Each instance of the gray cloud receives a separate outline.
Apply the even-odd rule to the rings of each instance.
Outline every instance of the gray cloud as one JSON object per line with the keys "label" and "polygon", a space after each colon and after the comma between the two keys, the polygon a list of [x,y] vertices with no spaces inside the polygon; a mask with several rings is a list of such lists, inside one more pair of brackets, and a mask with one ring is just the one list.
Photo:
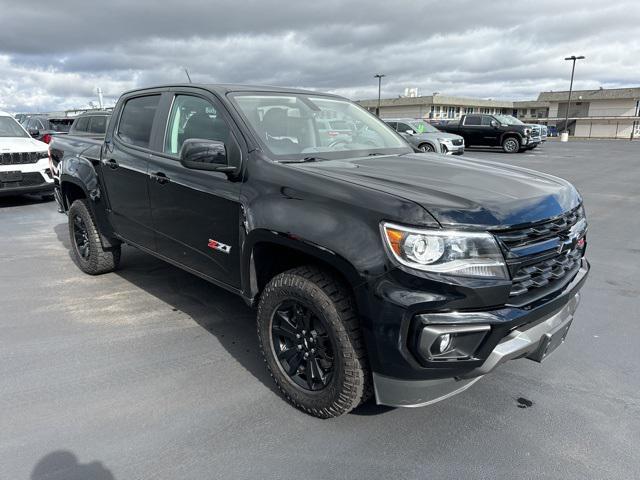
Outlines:
{"label": "gray cloud", "polygon": [[600,1],[572,0],[561,2],[546,0],[524,4],[503,0],[487,2],[452,0],[445,2],[428,1],[384,2],[373,0],[306,2],[249,1],[239,2],[210,2],[199,0],[153,2],[149,0],[111,0],[108,4],[73,0],[57,3],[0,1],[0,109],[23,111],[80,107],[95,99],[95,87],[101,87],[110,103],[125,89],[154,84],[185,81],[183,67],[188,67],[194,81],[272,84],[321,89],[356,98],[368,98],[378,94],[373,73],[385,73],[383,96],[399,96],[407,86],[418,87],[427,95],[434,91],[449,94],[511,99],[532,98],[541,90],[567,89],[569,66],[562,58],[573,53],[589,57],[577,66],[576,88],[587,88],[637,85],[640,81],[640,38],[636,35],[640,21],[640,6],[636,0],[618,1],[608,5]]}

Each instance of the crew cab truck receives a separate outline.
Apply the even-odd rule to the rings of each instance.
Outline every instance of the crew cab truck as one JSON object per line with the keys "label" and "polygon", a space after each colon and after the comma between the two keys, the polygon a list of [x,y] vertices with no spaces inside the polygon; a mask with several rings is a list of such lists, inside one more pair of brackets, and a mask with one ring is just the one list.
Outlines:
{"label": "crew cab truck", "polygon": [[501,147],[505,153],[515,153],[534,148],[540,143],[540,131],[536,137],[533,127],[523,123],[514,117],[507,115],[467,114],[460,117],[459,121],[454,121],[438,126],[439,130],[450,133],[457,134],[463,137],[466,146],[484,146]]}
{"label": "crew cab truck", "polygon": [[[123,243],[127,243],[235,293],[257,309],[257,337],[267,367],[286,401],[308,413],[323,418],[345,414],[373,395],[378,403],[393,406],[424,406],[462,391],[507,360],[524,357],[540,362],[565,340],[590,266],[585,259],[587,225],[581,197],[570,183],[549,175],[480,160],[457,160],[431,153],[417,153],[395,131],[357,105],[338,96],[300,90],[245,86],[186,84],[128,91],[118,100],[103,143],[80,139],[63,146],[54,138],[50,153],[59,170],[59,198],[68,217],[72,259],[87,274],[100,274],[117,269]],[[317,119],[332,118],[362,126],[348,138],[329,145],[318,131]]]}

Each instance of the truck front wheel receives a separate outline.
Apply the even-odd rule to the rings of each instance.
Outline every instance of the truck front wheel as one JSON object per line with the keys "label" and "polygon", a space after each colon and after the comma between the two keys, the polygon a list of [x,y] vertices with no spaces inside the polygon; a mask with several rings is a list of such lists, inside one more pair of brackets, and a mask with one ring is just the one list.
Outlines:
{"label": "truck front wheel", "polygon": [[502,145],[503,151],[506,153],[517,153],[520,149],[520,141],[515,137],[507,137],[503,140]]}
{"label": "truck front wheel", "polygon": [[121,251],[119,246],[115,246],[108,250],[104,250],[99,233],[92,215],[84,199],[74,200],[68,212],[69,232],[71,243],[72,258],[78,267],[84,272],[88,274],[95,275],[110,272],[116,269],[119,263]]}
{"label": "truck front wheel", "polygon": [[320,418],[336,417],[348,412],[367,399],[371,391],[369,374],[363,340],[351,294],[339,280],[323,270],[313,267],[299,267],[275,276],[265,288],[261,296],[257,316],[260,347],[269,371],[284,398],[298,409]]}

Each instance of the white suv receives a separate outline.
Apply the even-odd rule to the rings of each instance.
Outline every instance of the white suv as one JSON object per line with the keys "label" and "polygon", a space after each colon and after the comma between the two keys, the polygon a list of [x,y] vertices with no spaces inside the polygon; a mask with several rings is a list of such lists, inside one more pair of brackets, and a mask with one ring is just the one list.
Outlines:
{"label": "white suv", "polygon": [[7,195],[15,195],[27,193],[36,193],[48,198],[53,194],[54,183],[49,164],[47,144],[32,138],[22,126],[8,113],[0,112],[0,196]]}

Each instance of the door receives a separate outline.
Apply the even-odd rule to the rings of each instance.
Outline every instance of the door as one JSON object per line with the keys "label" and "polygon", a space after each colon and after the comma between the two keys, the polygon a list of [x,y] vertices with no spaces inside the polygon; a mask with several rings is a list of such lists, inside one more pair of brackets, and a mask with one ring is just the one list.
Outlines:
{"label": "door", "polygon": [[152,226],[148,187],[148,163],[151,152],[150,147],[153,126],[161,96],[160,94],[131,97],[125,103],[114,135],[105,139],[102,155],[101,175],[106,188],[109,205],[109,216],[116,233],[135,244],[155,251],[155,237]]}
{"label": "door", "polygon": [[483,145],[494,146],[499,145],[499,139],[501,131],[497,126],[493,126],[491,122],[498,122],[493,116],[488,115],[484,115],[482,118],[482,136],[481,140]]}
{"label": "door", "polygon": [[151,156],[149,168],[149,188],[152,218],[156,236],[157,251],[164,256],[208,277],[236,288],[240,288],[240,253],[239,242],[241,210],[239,200],[241,182],[220,172],[187,169],[179,161],[180,150],[185,140],[195,138],[221,141],[225,143],[229,164],[239,166],[241,161],[240,147],[237,141],[238,133],[234,131],[223,107],[213,96],[181,93],[176,92],[169,112],[165,135],[161,147],[162,153]]}
{"label": "door", "polygon": [[483,140],[484,127],[482,125],[482,115],[465,115],[463,127],[457,133],[463,136],[467,146],[472,145],[484,145]]}

